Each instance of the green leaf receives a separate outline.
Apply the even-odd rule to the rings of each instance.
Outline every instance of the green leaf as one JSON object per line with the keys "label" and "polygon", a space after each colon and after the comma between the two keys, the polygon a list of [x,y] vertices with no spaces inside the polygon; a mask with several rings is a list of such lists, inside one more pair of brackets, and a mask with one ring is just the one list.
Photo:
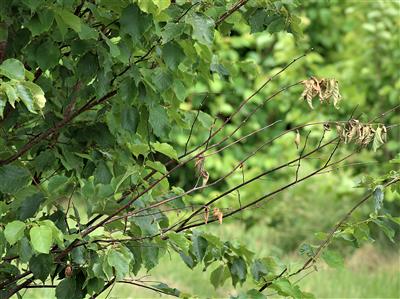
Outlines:
{"label": "green leaf", "polygon": [[179,101],[183,101],[186,99],[187,95],[188,92],[186,87],[185,86],[182,82],[178,80],[174,80],[173,86],[173,90],[175,94]]}
{"label": "green leaf", "polygon": [[375,209],[375,213],[376,213],[382,208],[384,197],[384,191],[383,193],[384,187],[381,185],[377,185],[379,186],[376,186],[373,192],[374,202]]}
{"label": "green leaf", "polygon": [[16,243],[18,241],[24,236],[24,231],[26,227],[24,223],[20,221],[16,220],[7,224],[4,231],[4,235],[9,244],[12,245]]}
{"label": "green leaf", "polygon": [[184,32],[185,24],[181,23],[167,23],[163,28],[161,35],[163,44],[165,44],[174,39],[175,39],[179,38],[182,33]]}
{"label": "green leaf", "polygon": [[84,40],[91,39],[96,40],[98,37],[98,31],[82,22],[81,23],[81,29],[79,33],[78,34],[80,38],[80,39]]}
{"label": "green leaf", "polygon": [[120,55],[120,50],[118,46],[111,41],[101,32],[101,35],[103,39],[106,43],[110,50],[110,53],[112,57],[116,57]]}
{"label": "green leaf", "polygon": [[50,227],[43,225],[39,225],[41,226],[35,226],[31,228],[30,233],[30,238],[32,246],[37,252],[42,253],[48,254],[50,250],[51,246],[53,242],[52,234],[52,230]]}
{"label": "green leaf", "polygon": [[115,250],[112,250],[108,252],[107,259],[108,264],[115,269],[116,275],[117,280],[124,278],[124,276],[128,274],[129,270],[129,263],[130,261],[125,258],[120,252]]}
{"label": "green leaf", "polygon": [[171,4],[171,0],[151,0],[153,4],[154,3],[157,7],[157,10],[158,14],[163,11],[167,9],[170,5]]}
{"label": "green leaf", "polygon": [[286,22],[284,18],[280,17],[275,19],[270,23],[269,24],[267,28],[268,32],[273,33],[274,33],[282,31],[286,28]]}
{"label": "green leaf", "polygon": [[41,5],[42,5],[45,0],[22,0],[21,2],[25,4],[27,6],[33,11],[37,10],[37,8]]}
{"label": "green leaf", "polygon": [[179,297],[181,293],[178,289],[169,287],[167,284],[163,283],[159,283],[151,286],[153,287],[160,290],[164,293],[171,295],[175,297]]}
{"label": "green leaf", "polygon": [[138,167],[133,166],[129,166],[131,167],[128,167],[125,173],[122,177],[118,182],[115,187],[115,192],[117,192],[122,184],[123,184],[126,179],[132,176],[134,176],[135,179],[137,179],[139,172],[139,171]]}
{"label": "green leaf", "polygon": [[36,56],[36,61],[41,69],[44,71],[52,68],[58,64],[60,56],[60,51],[58,47],[50,40],[48,40],[43,43],[37,48],[35,58]]}
{"label": "green leaf", "polygon": [[152,146],[155,150],[156,151],[161,153],[175,160],[178,160],[178,156],[176,152],[172,146],[170,144],[164,143],[154,142],[156,143],[152,143]]}
{"label": "green leaf", "polygon": [[192,234],[193,252],[196,257],[198,262],[201,262],[203,259],[207,249],[208,244],[207,240],[197,233],[196,232]]}
{"label": "green leaf", "polygon": [[189,241],[183,234],[179,234],[175,232],[170,232],[168,235],[169,238],[171,242],[179,248],[185,255],[189,255],[189,245],[190,245]]}
{"label": "green leaf", "polygon": [[95,278],[91,278],[88,282],[87,286],[87,290],[88,294],[91,294],[98,293],[103,289],[104,285],[104,280],[96,277]]}
{"label": "green leaf", "polygon": [[262,278],[270,272],[268,270],[261,259],[255,259],[251,267],[251,272],[253,277],[256,281],[260,281],[261,277]]}
{"label": "green leaf", "polygon": [[169,126],[169,122],[168,117],[166,111],[163,107],[159,106],[155,106],[150,108],[149,113],[149,122],[151,126],[153,129],[155,135],[162,138],[162,137],[166,137]]}
{"label": "green leaf", "polygon": [[40,152],[41,153],[37,156],[36,156],[33,162],[35,169],[38,173],[51,169],[52,167],[55,163],[55,161],[57,161],[53,151],[51,150],[47,150]]}
{"label": "green leaf", "polygon": [[299,249],[300,256],[301,255],[305,255],[309,257],[312,257],[314,255],[314,251],[310,244],[304,243],[304,245],[303,243]]}
{"label": "green leaf", "polygon": [[284,278],[279,278],[281,279],[275,280],[272,284],[272,288],[273,288],[277,291],[279,295],[285,296],[289,296],[293,298],[304,298],[304,297],[298,286],[294,285],[292,285],[290,281],[288,279]]}
{"label": "green leaf", "polygon": [[30,260],[34,253],[30,245],[29,239],[24,236],[20,241],[19,244],[19,251],[20,261],[24,263],[26,263]]}
{"label": "green leaf", "polygon": [[76,76],[80,77],[80,79],[86,82],[90,81],[97,75],[99,67],[100,67],[99,64],[98,57],[89,52],[82,56],[77,64],[77,71]]}
{"label": "green leaf", "polygon": [[2,86],[4,89],[8,99],[8,101],[13,108],[15,108],[15,102],[19,102],[18,97],[16,92],[14,86],[10,85],[8,82],[4,82],[3,81]]}
{"label": "green leaf", "polygon": [[56,288],[56,298],[59,299],[64,299],[81,298],[83,297],[79,288],[74,278],[65,278],[60,282]]}
{"label": "green leaf", "polygon": [[259,291],[255,289],[252,289],[246,292],[246,296],[243,298],[256,299],[264,299],[268,298]]}
{"label": "green leaf", "polygon": [[386,214],[385,216],[394,223],[400,226],[400,217],[395,217],[389,214]]}
{"label": "green leaf", "polygon": [[243,258],[239,257],[233,257],[233,262],[229,263],[229,268],[231,275],[232,279],[232,283],[234,287],[236,286],[237,282],[243,283],[246,279],[247,271],[247,267],[245,262]]}
{"label": "green leaf", "polygon": [[39,192],[25,198],[20,207],[18,211],[19,213],[19,219],[21,220],[25,220],[34,216],[39,208],[41,203],[44,201],[44,195],[40,192]]}
{"label": "green leaf", "polygon": [[4,116],[4,109],[6,105],[6,100],[5,100],[1,98],[0,99],[0,117],[3,118]]}
{"label": "green leaf", "polygon": [[193,30],[193,38],[199,42],[200,43],[208,46],[209,47],[212,45],[214,36],[214,21],[210,18],[196,13],[189,16],[188,15],[187,22],[192,26]]}
{"label": "green leaf", "polygon": [[62,175],[55,175],[57,176],[53,176],[49,181],[47,187],[49,193],[53,193],[58,190],[65,186],[65,185],[68,181],[68,178]]}
{"label": "green leaf", "polygon": [[37,10],[37,15],[33,16],[29,22],[26,26],[31,32],[33,36],[37,36],[49,30],[49,29],[52,25],[54,21],[54,13],[50,10],[45,8],[38,11]]}
{"label": "green leaf", "polygon": [[156,244],[149,242],[144,242],[142,248],[142,258],[144,262],[145,267],[148,271],[155,267],[158,263],[159,259],[159,249]]}
{"label": "green leaf", "polygon": [[147,215],[143,213],[138,215],[138,217],[133,217],[135,218],[131,220],[138,226],[139,226],[142,233],[142,236],[151,236],[155,235],[159,231],[158,224],[155,220],[155,216],[153,215]]}
{"label": "green leaf", "polygon": [[48,276],[52,273],[53,265],[53,259],[51,255],[49,254],[40,254],[32,257],[29,262],[29,268],[32,272],[35,278],[40,280],[44,283]]}
{"label": "green leaf", "polygon": [[39,110],[40,111],[44,108],[46,101],[43,90],[37,85],[34,83],[30,82],[26,81],[28,82],[23,82],[23,85],[29,89],[30,93],[33,97],[34,103],[34,107],[35,111]]}
{"label": "green leaf", "polygon": [[329,250],[325,250],[322,255],[323,260],[331,267],[336,268],[341,268],[344,266],[344,262],[343,258],[338,252]]}
{"label": "green leaf", "polygon": [[56,226],[55,222],[54,222],[50,220],[43,220],[38,223],[41,225],[43,225],[42,224],[50,228],[52,232],[52,237],[55,243],[62,249],[65,247],[64,244],[64,236],[60,229]]}
{"label": "green leaf", "polygon": [[177,43],[173,42],[168,42],[170,43],[165,44],[162,49],[162,56],[165,62],[169,69],[173,70],[173,71],[177,69],[178,65],[184,60],[185,56],[185,55],[182,49]]}
{"label": "green leaf", "polygon": [[12,58],[4,61],[3,62],[0,66],[0,74],[5,76],[9,78],[9,79],[20,80],[24,80],[25,76],[25,69],[23,64],[19,60]]}
{"label": "green leaf", "polygon": [[395,243],[394,237],[395,235],[395,230],[391,227],[390,227],[389,223],[377,219],[373,219],[372,222],[374,222],[383,232],[388,238],[391,242]]}
{"label": "green leaf", "polygon": [[266,10],[261,8],[259,9],[258,9],[250,16],[249,20],[249,24],[251,28],[251,33],[255,33],[258,32],[263,31],[265,27],[264,25],[267,15]]}
{"label": "green leaf", "polygon": [[134,275],[137,275],[141,267],[142,261],[142,249],[140,243],[136,241],[130,241],[132,242],[128,242],[126,245],[133,255],[133,260],[132,271]]}
{"label": "green leaf", "polygon": [[136,133],[137,128],[139,123],[139,113],[135,107],[123,107],[121,111],[121,124],[122,128],[128,131],[133,134]]}
{"label": "green leaf", "polygon": [[171,88],[171,86],[173,82],[173,78],[170,72],[165,70],[158,69],[154,72],[154,76],[152,76],[152,80],[158,91],[162,93]]}
{"label": "green leaf", "polygon": [[212,57],[212,61],[210,66],[210,70],[214,73],[215,73],[219,74],[220,78],[225,80],[226,79],[229,77],[229,72],[223,65],[219,63],[219,59],[217,55],[213,55]]}
{"label": "green leaf", "polygon": [[94,183],[95,184],[109,184],[112,178],[112,174],[107,165],[104,161],[99,161],[97,166],[93,174],[95,178]]}
{"label": "green leaf", "polygon": [[[111,279],[113,276],[114,275],[112,266],[109,265],[107,261],[107,256],[104,256],[102,259],[101,267],[102,271],[101,273],[104,273],[106,278],[109,279]],[[101,277],[100,273],[96,274],[100,277]],[[100,271],[100,269],[96,270],[99,271]],[[95,271],[95,268],[94,269]]]}
{"label": "green leaf", "polygon": [[22,188],[30,184],[31,182],[31,176],[28,170],[14,165],[6,165],[1,167],[0,168],[0,192],[5,193],[9,193],[11,194],[16,192]]}
{"label": "green leaf", "polygon": [[204,128],[210,128],[212,125],[214,121],[214,120],[209,114],[205,113],[202,111],[201,110],[198,116],[198,119],[200,123],[201,123]]}
{"label": "green leaf", "polygon": [[78,33],[81,31],[81,19],[77,16],[70,12],[70,11],[64,9],[62,10],[58,10],[57,12],[62,21],[66,24],[65,25],[73,30]]}
{"label": "green leaf", "polygon": [[139,42],[140,39],[144,32],[146,32],[150,25],[151,19],[139,10],[138,6],[133,4],[126,7],[122,12],[120,20],[121,30],[121,35],[126,34],[130,35],[135,42]]}
{"label": "green leaf", "polygon": [[220,286],[222,286],[227,278],[228,276],[228,274],[225,267],[222,265],[220,265],[211,273],[210,278],[211,283],[214,287],[216,289]]}
{"label": "green leaf", "polygon": [[34,101],[35,103],[33,96],[31,92],[26,86],[21,83],[19,83],[16,85],[16,89],[18,97],[20,98],[28,110],[29,111],[32,113],[37,113],[35,108],[34,105]]}

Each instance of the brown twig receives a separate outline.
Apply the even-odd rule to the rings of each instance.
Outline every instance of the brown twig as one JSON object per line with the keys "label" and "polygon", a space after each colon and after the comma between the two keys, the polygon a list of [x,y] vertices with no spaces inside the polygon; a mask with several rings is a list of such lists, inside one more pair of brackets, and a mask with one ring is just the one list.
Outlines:
{"label": "brown twig", "polygon": [[[226,218],[244,210],[251,206],[255,205],[264,200],[268,198],[273,199],[272,195],[273,196],[291,187],[308,179],[332,164],[328,164],[323,166],[316,170],[303,177],[302,178],[287,184],[273,191],[268,193],[249,203],[243,206],[242,207],[224,215],[224,218]],[[203,221],[202,222],[194,223],[186,225],[187,226],[180,227],[176,230],[177,232],[188,229],[189,228],[200,226],[205,224]],[[344,158],[334,163],[335,164],[339,163],[351,156],[354,154],[350,154]],[[336,151],[338,147],[338,143],[337,143],[332,153],[336,152]],[[214,219],[210,221],[207,222],[209,223],[217,221]],[[327,160],[329,160],[333,157],[331,157]]]}
{"label": "brown twig", "polygon": [[196,123],[202,107],[205,101],[208,97],[208,95],[206,95],[200,104],[199,108],[198,109],[194,120],[191,126],[190,130],[189,135],[186,142],[184,151],[184,155],[186,155],[189,142],[191,138],[195,124]]}
{"label": "brown twig", "polygon": [[215,21],[215,26],[218,27],[222,22],[236,11],[238,10],[248,2],[250,0],[239,0],[238,2],[233,5],[230,9],[220,16],[216,22]]}
{"label": "brown twig", "polygon": [[179,297],[179,296],[174,294],[168,293],[157,288],[153,287],[138,283],[134,281],[120,280],[122,281],[117,281],[117,283],[122,283],[129,284],[144,288],[157,292],[163,294],[175,297]]}

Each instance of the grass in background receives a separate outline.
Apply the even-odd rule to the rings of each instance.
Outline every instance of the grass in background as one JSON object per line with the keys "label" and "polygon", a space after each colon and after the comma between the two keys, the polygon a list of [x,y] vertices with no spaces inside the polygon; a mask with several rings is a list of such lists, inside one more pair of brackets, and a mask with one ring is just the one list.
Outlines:
{"label": "grass in background", "polygon": [[312,292],[316,298],[400,298],[400,266],[398,260],[394,260],[392,265],[385,265],[374,270],[361,268],[357,270],[342,269],[340,270],[325,269],[316,273],[314,273],[304,278],[299,284],[302,289]]}

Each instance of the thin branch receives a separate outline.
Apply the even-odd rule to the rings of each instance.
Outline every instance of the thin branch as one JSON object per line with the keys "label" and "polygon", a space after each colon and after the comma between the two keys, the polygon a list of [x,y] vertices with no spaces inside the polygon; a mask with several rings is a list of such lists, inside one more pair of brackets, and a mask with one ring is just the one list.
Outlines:
{"label": "thin branch", "polygon": [[266,288],[270,286],[273,282],[275,280],[280,278],[281,277],[287,272],[288,268],[286,266],[283,271],[275,277],[269,281],[264,284],[259,290],[259,292],[261,292]]}
{"label": "thin branch", "polygon": [[90,299],[94,299],[98,297],[100,295],[115,283],[115,277],[113,278],[106,284],[104,286],[101,290],[90,297]]}
{"label": "thin branch", "polygon": [[163,294],[168,295],[174,297],[179,297],[179,296],[174,294],[168,293],[166,292],[151,286],[149,286],[142,284],[138,283],[134,281],[120,280],[122,281],[117,281],[117,283],[123,283],[133,285],[144,288],[157,292]]}
{"label": "thin branch", "polygon": [[[133,212],[131,212],[131,216],[136,215],[144,211],[155,208],[194,192],[197,191],[214,186],[221,182],[231,175],[249,159],[253,156],[260,150],[268,144],[271,143],[278,138],[291,131],[289,130],[271,139],[264,143],[252,152],[239,162],[237,164],[234,168],[217,180],[209,184],[203,186],[195,187],[178,195],[164,199],[149,206],[140,209]],[[116,216],[106,221],[105,224],[108,224],[117,220],[124,218],[126,216]],[[298,161],[298,159],[294,159],[294,160],[288,163],[283,164],[285,167],[289,165],[294,161]],[[272,172],[266,172],[256,177],[258,178]],[[278,167],[272,170],[273,172],[282,168],[282,167]],[[239,185],[237,186],[242,186],[252,181],[252,179],[244,184]],[[201,207],[198,211],[202,210]]]}
{"label": "thin branch", "polygon": [[191,138],[192,134],[195,124],[196,123],[201,110],[200,109],[203,105],[205,101],[208,97],[208,95],[206,95],[200,104],[200,105],[198,109],[194,120],[191,126],[190,130],[189,135],[186,142],[184,151],[184,155],[186,155],[189,142]]}
{"label": "thin branch", "polygon": [[[296,181],[292,181],[292,182],[277,189],[264,195],[242,207],[231,212],[225,215],[224,214],[224,219],[235,214],[244,210],[251,206],[255,205],[265,199],[270,198],[270,202],[273,198],[272,196],[273,196],[291,187],[308,179],[327,167],[325,165]],[[203,221],[201,222],[189,224],[183,227],[177,228],[177,232],[188,229],[189,228],[200,226],[205,224]],[[351,154],[332,164],[336,164],[339,163],[348,158],[354,154]],[[208,221],[208,223],[214,222],[218,220],[214,219],[213,219]],[[337,147],[335,147],[334,151],[336,151]]]}
{"label": "thin branch", "polygon": [[[224,122],[218,129],[214,131],[212,135],[204,142],[198,146],[188,152],[187,154],[191,154],[200,148],[207,143],[225,127],[232,119],[235,115],[239,113],[246,104],[272,81],[292,65],[299,60],[303,58],[308,55],[308,51],[301,55],[295,58],[289,63],[282,68],[277,72],[266,80],[261,86],[248,97],[241,102],[238,107]],[[263,104],[271,99],[280,93],[292,87],[301,83],[303,81],[300,81],[292,85],[285,87],[266,99]],[[231,136],[224,138],[222,142],[229,138]],[[254,114],[256,112],[254,111],[250,115]],[[243,125],[241,123],[240,127]],[[181,158],[183,157],[178,157]]]}
{"label": "thin branch", "polygon": [[[292,164],[300,159],[307,157],[324,147],[327,146],[339,138],[336,138],[319,147],[313,150],[302,156],[280,165],[274,168],[264,172],[250,179],[245,182],[234,187],[226,191],[207,202],[204,206],[209,206],[213,203],[229,194],[234,191],[264,176],[281,169],[287,167],[287,166]],[[200,208],[199,209],[195,211],[187,218],[186,218],[176,231],[178,232],[182,230],[187,222],[193,218],[196,214],[200,213],[200,212],[204,209]]]}
{"label": "thin branch", "polygon": [[29,288],[55,288],[58,286],[56,285],[27,285],[29,286],[24,287],[28,289]]}
{"label": "thin branch", "polygon": [[[8,279],[4,281],[0,284],[0,289],[2,289],[10,284],[11,284],[16,281],[29,275],[33,273],[30,271],[26,271],[28,272],[22,273],[17,275],[11,279]],[[18,259],[18,256],[17,257]]]}
{"label": "thin branch", "polygon": [[260,132],[282,121],[283,120],[278,120],[274,122],[261,128],[254,131],[240,138],[225,146],[211,153],[204,155],[204,158],[214,155],[230,147],[235,144],[240,142],[255,134]]}
{"label": "thin branch", "polygon": [[175,22],[176,23],[180,22],[181,19],[195,6],[201,3],[200,1],[198,2],[196,2],[190,6],[188,7],[190,8],[186,9],[184,13],[179,17],[177,19]]}
{"label": "thin branch", "polygon": [[[299,180],[298,179],[298,174],[300,169],[301,163],[302,158],[301,158],[307,145],[308,139],[311,132],[311,130],[310,130],[307,135],[305,141],[304,146],[299,155],[298,163],[295,176],[295,181]],[[317,149],[320,145],[320,142],[318,146]]]}
{"label": "thin branch", "polygon": [[218,27],[222,22],[236,11],[238,10],[248,2],[250,0],[239,0],[238,2],[233,5],[230,9],[220,16],[216,22],[215,21],[215,26]]}

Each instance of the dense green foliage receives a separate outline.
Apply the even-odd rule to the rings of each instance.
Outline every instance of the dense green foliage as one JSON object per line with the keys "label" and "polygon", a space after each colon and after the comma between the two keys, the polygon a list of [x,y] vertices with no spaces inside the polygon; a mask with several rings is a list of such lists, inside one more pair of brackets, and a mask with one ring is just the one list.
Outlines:
{"label": "dense green foliage", "polygon": [[[170,252],[190,269],[201,267],[208,273],[213,286],[217,288],[229,279],[235,288],[252,279],[252,287],[237,296],[263,298],[264,289],[271,288],[281,296],[297,298],[314,297],[293,282],[301,271],[315,267],[319,256],[331,267],[343,267],[343,242],[359,247],[384,235],[394,244],[400,219],[396,213],[400,205],[399,174],[399,117],[396,111],[400,94],[400,61],[398,4],[393,2],[365,4],[325,1],[220,0],[188,1],[184,0],[90,1],[61,0],[57,1],[24,0],[20,1],[1,1],[0,38],[0,256],[2,260],[0,271],[1,296],[8,297],[33,284],[54,287],[56,298],[80,298],[96,296],[118,282],[151,288],[161,293],[184,297],[192,296],[164,283],[150,285],[139,279],[139,274],[163,266],[161,258]],[[257,254],[242,241],[253,238],[251,229],[264,226],[275,240],[274,248]],[[239,220],[250,233],[233,240],[218,235],[216,226],[227,226]],[[294,269],[282,259],[282,255],[297,249],[306,261]]]}

